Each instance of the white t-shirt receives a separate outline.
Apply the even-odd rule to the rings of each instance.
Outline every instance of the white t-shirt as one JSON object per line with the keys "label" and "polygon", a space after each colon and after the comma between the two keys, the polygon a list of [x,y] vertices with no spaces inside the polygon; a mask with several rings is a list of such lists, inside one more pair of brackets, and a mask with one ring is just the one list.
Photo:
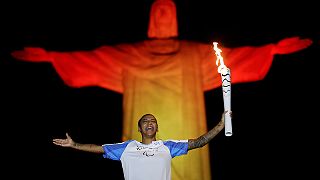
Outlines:
{"label": "white t-shirt", "polygon": [[114,160],[121,160],[125,180],[171,180],[171,159],[177,156],[187,154],[188,150],[188,140],[173,140],[161,141],[163,140],[154,141],[147,145],[139,142],[135,140],[130,140],[121,143],[111,144],[105,144],[102,146],[105,152],[103,155],[104,158],[108,158]]}

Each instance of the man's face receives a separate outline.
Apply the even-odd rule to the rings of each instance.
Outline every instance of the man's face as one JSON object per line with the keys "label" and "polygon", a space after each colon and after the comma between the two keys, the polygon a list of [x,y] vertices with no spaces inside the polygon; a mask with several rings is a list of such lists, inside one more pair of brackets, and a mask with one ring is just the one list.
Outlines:
{"label": "man's face", "polygon": [[158,126],[157,121],[155,117],[151,115],[145,115],[141,120],[139,126],[139,130],[143,136],[150,137],[156,136],[155,135],[158,130]]}

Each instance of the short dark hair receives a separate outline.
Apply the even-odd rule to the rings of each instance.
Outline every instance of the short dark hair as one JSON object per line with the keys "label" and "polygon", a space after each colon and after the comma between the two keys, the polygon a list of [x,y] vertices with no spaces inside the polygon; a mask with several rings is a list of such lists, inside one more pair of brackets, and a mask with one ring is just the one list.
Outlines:
{"label": "short dark hair", "polygon": [[139,120],[138,123],[138,127],[140,127],[140,124],[142,120],[145,116],[150,115],[154,117],[154,115],[149,113],[146,113],[148,114],[144,114]]}

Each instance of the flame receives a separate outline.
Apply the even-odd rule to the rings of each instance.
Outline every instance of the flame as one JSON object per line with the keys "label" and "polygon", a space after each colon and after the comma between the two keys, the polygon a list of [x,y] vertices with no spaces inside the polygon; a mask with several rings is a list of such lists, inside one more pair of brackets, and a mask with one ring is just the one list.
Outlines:
{"label": "flame", "polygon": [[225,68],[226,70],[227,68],[224,63],[223,58],[221,55],[222,50],[217,47],[218,43],[217,42],[213,42],[213,46],[214,46],[213,48],[217,57],[216,64],[218,67],[218,73],[221,73],[221,70]]}

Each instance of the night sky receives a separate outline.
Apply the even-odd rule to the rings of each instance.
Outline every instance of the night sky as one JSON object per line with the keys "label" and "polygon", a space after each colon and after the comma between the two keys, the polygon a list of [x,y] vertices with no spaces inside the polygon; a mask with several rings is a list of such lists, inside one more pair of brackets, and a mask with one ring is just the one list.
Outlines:
{"label": "night sky", "polygon": [[[73,139],[78,142],[99,144],[120,142],[122,127],[122,95],[99,87],[73,88],[66,86],[49,63],[33,63],[14,60],[9,53],[27,46],[35,46],[57,51],[90,50],[103,45],[113,45],[119,43],[132,43],[146,39],[150,4],[151,0],[124,0],[115,2],[76,4],[55,3],[38,4],[29,2],[17,5],[13,3],[2,6],[11,13],[1,12],[0,61],[1,83],[2,134],[9,146],[3,149],[13,154],[8,167],[16,169],[24,176],[48,179],[41,172],[52,178],[68,178],[75,179],[87,177],[94,178],[123,179],[122,170],[120,162],[104,159],[99,155],[77,151],[52,145],[52,138],[65,137],[65,132],[69,132]],[[289,55],[276,55],[269,73],[262,81],[232,85],[233,136],[227,137],[221,132],[209,145],[213,180],[236,179],[286,178],[301,177],[307,179],[315,169],[311,164],[317,163],[316,158],[319,152],[315,147],[317,143],[318,103],[318,69],[320,36],[319,21],[314,5],[306,3],[280,5],[270,1],[257,2],[253,4],[226,2],[217,4],[209,0],[200,1],[178,0],[177,4],[179,39],[183,39],[208,43],[217,41],[225,46],[234,47],[246,45],[261,45],[276,42],[286,37],[297,36],[312,38],[315,43],[307,49]],[[222,90],[218,89],[205,92],[205,96],[208,128],[212,128],[219,121],[223,108]]]}

